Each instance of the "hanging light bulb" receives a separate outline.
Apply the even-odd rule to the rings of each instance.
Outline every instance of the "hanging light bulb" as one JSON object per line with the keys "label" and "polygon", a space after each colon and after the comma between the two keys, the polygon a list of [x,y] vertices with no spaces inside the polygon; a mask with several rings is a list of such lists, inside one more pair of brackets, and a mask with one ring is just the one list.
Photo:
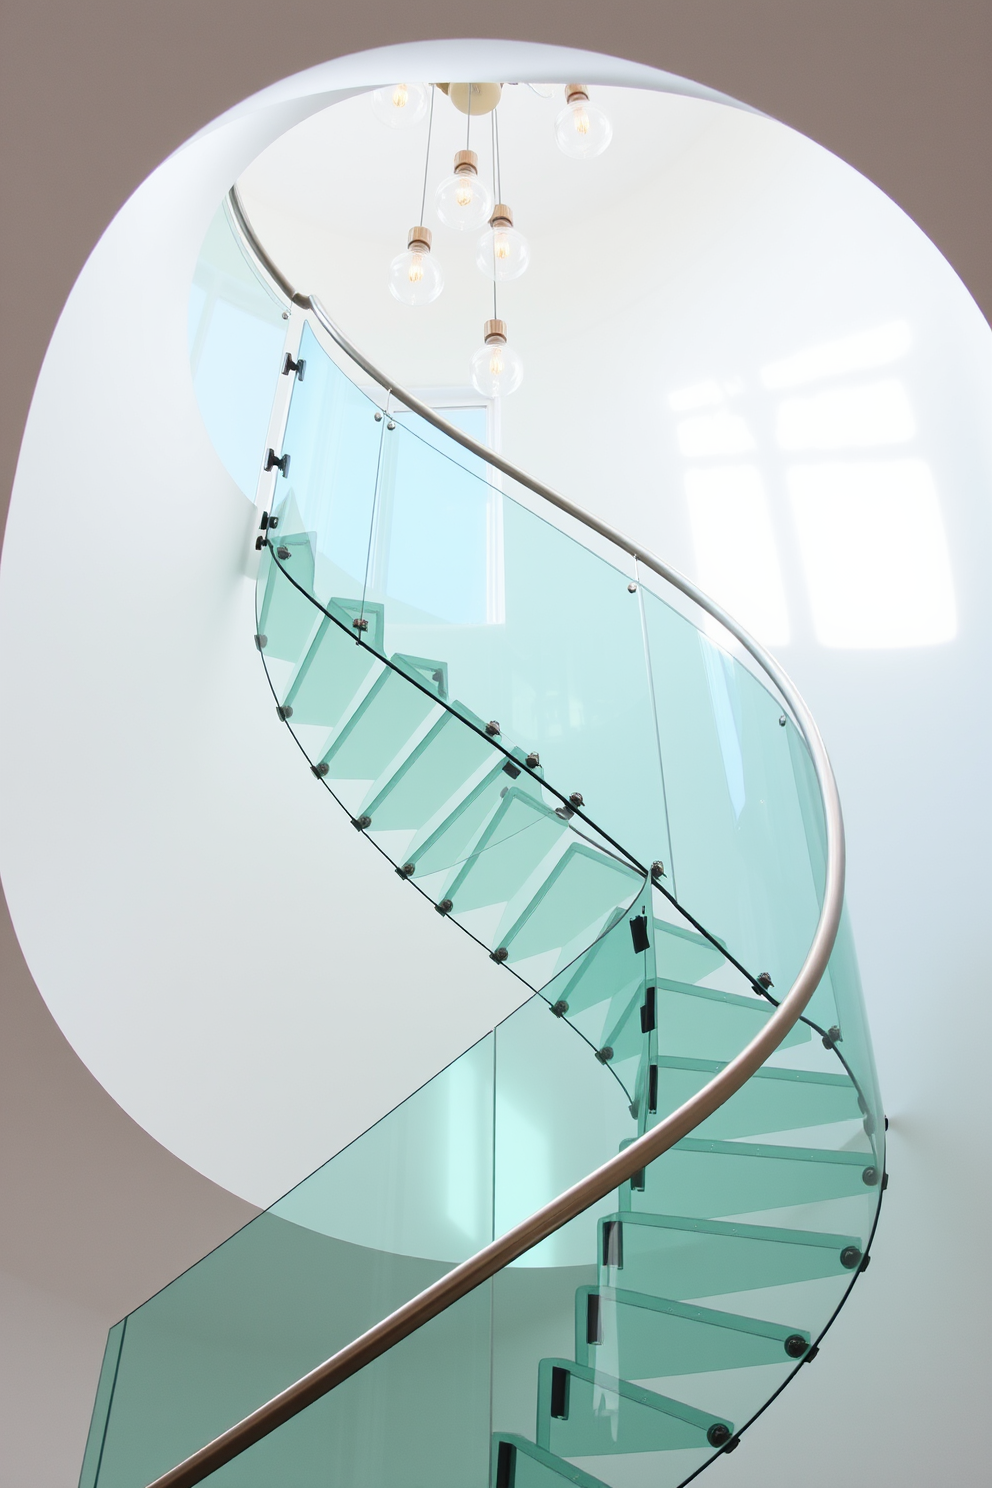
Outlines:
{"label": "hanging light bulb", "polygon": [[530,260],[530,248],[527,239],[514,228],[511,208],[499,202],[495,207],[491,216],[489,229],[479,240],[476,253],[476,262],[481,271],[499,283],[518,278],[526,271]]}
{"label": "hanging light bulb", "polygon": [[443,288],[444,282],[442,270],[431,255],[432,236],[430,230],[422,226],[414,226],[409,230],[407,251],[394,258],[390,266],[389,281],[390,292],[399,302],[415,306],[430,304],[439,296]]}
{"label": "hanging light bulb", "polygon": [[436,191],[435,204],[439,219],[447,225],[462,230],[471,230],[483,226],[492,211],[493,202],[491,193],[478,176],[478,158],[476,152],[466,149],[455,154],[453,174],[442,182]]}
{"label": "hanging light bulb", "polygon": [[555,126],[556,138],[560,149],[567,155],[574,158],[592,158],[603,153],[610,143],[612,136],[612,125],[603,111],[590,104],[588,90],[585,85],[570,83],[565,86],[566,107],[557,117]]}
{"label": "hanging light bulb", "polygon": [[489,319],[484,324],[484,345],[474,354],[471,364],[471,378],[473,386],[485,397],[492,398],[510,394],[519,387],[523,376],[523,364],[517,352],[507,344],[506,323],[499,319]]}
{"label": "hanging light bulb", "polygon": [[426,112],[429,94],[427,86],[420,83],[397,83],[375,90],[371,96],[372,108],[378,118],[391,127],[407,127],[419,121]]}

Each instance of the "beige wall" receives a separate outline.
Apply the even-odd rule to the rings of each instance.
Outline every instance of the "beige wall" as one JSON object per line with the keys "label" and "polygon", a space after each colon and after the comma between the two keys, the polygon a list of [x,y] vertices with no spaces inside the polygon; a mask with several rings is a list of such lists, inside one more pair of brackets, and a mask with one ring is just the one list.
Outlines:
{"label": "beige wall", "polygon": [[[489,11],[441,0],[344,7],[329,0],[155,0],[155,4],[121,0],[6,0],[0,25],[3,259],[3,393],[0,399],[0,490],[4,511],[32,387],[54,323],[86,255],[120,205],[159,160],[220,111],[271,81],[333,55],[422,36],[497,35],[570,44],[623,55],[683,74],[744,99],[806,132],[865,172],[908,211],[950,259],[987,314],[992,306],[992,227],[986,158],[992,131],[992,99],[987,84],[992,8],[981,0],[665,0],[609,5],[600,0],[508,0]],[[20,1298],[6,1316],[0,1372],[0,1488],[70,1483],[76,1467],[100,1335],[106,1325],[240,1223],[251,1211],[164,1152],[114,1105],[66,1045],[31,983],[4,911],[0,931],[0,1268],[7,1275],[2,1295]],[[70,1336],[72,1365],[53,1370],[48,1362]]]}

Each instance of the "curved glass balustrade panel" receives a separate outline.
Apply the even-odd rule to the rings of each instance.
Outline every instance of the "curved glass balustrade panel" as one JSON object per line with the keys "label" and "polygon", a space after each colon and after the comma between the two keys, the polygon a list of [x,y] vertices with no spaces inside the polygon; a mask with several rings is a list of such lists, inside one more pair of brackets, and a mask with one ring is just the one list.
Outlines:
{"label": "curved glass balustrade panel", "polygon": [[[140,1488],[276,1393],[611,1155],[633,1128],[623,1090],[586,1042],[536,997],[291,1192],[116,1326],[110,1337],[81,1488]],[[309,1485],[332,1464],[345,1481],[387,1484],[412,1473],[425,1481],[485,1484],[489,1460],[493,1298],[488,1283],[333,1393],[329,1399],[217,1475],[224,1482],[267,1485],[276,1466],[279,1483]],[[596,1246],[597,1210],[534,1250],[529,1265],[572,1268]],[[437,1463],[437,1431],[444,1422],[447,1459]]]}
{"label": "curved glass balustrade panel", "polygon": [[223,464],[245,495],[254,500],[273,400],[281,368],[288,313],[248,259],[222,205],[213,218],[198,258],[188,301],[188,349],[193,386],[203,420]]}

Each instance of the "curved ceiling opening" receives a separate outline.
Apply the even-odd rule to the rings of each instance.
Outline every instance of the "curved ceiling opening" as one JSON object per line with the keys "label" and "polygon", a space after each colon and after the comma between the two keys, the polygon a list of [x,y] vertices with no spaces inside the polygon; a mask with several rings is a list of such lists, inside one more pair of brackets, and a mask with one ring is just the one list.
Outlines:
{"label": "curved ceiling opening", "polygon": [[[591,97],[613,125],[610,146],[593,159],[567,158],[556,145],[555,123],[566,102],[562,85],[505,85],[496,111],[470,121],[439,89],[407,129],[384,125],[369,92],[336,103],[283,134],[243,171],[237,186],[258,235],[292,283],[318,298],[368,356],[411,391],[445,409],[484,407],[471,425],[514,462],[647,541],[688,570],[765,643],[868,650],[932,646],[954,637],[959,610],[944,503],[958,478],[952,413],[933,374],[935,356],[946,354],[946,300],[958,285],[944,260],[892,201],[835,156],[773,120],[711,100],[625,87],[593,87]],[[497,287],[496,310],[523,365],[523,381],[514,394],[489,401],[472,386],[471,363],[493,311],[493,279],[477,267],[477,231],[457,232],[440,219],[434,198],[467,140],[478,156],[479,180],[507,201],[531,251],[526,273]],[[443,269],[444,289],[432,303],[410,307],[389,293],[390,266],[421,219],[432,234],[431,259]],[[216,378],[198,370],[197,390],[219,449],[230,443]],[[218,222],[214,250],[207,243],[191,305],[191,346],[204,350],[203,283],[224,233]],[[242,440],[241,488],[255,497],[257,469],[245,469]],[[279,342],[278,320],[263,306],[269,342]],[[235,330],[228,364],[242,355]]]}

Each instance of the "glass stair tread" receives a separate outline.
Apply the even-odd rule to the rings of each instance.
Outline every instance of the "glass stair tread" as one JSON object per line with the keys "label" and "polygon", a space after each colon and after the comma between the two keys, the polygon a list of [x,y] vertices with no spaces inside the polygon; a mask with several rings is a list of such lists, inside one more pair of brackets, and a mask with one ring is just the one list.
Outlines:
{"label": "glass stair tread", "polygon": [[624,1288],[581,1287],[575,1292],[576,1361],[596,1368],[598,1363],[624,1378],[642,1379],[793,1362],[802,1357],[811,1342],[807,1331]]}
{"label": "glass stair tread", "polygon": [[[730,1060],[745,1047],[774,1013],[774,1006],[757,997],[698,986],[659,975],[656,979],[659,1035],[659,1045],[668,1055]],[[810,1041],[811,1031],[807,1024],[797,1023],[780,1043],[780,1049]]]}
{"label": "glass stair tread", "polygon": [[539,1365],[537,1434],[538,1445],[560,1457],[582,1457],[701,1448],[712,1445],[707,1435],[717,1429],[725,1441],[733,1432],[732,1423],[606,1372],[574,1361],[546,1357]]}
{"label": "glass stair tread", "polygon": [[466,866],[483,831],[513,786],[519,793],[532,795],[539,801],[539,782],[519,770],[513,777],[507,767],[510,763],[499,751],[491,750],[494,763],[492,769],[456,800],[448,814],[438,824],[431,818],[414,838],[408,850],[408,859],[415,864],[415,877],[420,878]]}
{"label": "glass stair tread", "polygon": [[444,896],[452,901],[456,914],[495,904],[505,904],[511,899],[568,832],[568,823],[551,808],[515,782],[509,789],[473,847],[469,859],[459,867],[444,890]]}
{"label": "glass stair tread", "polygon": [[328,605],[331,615],[322,618],[283,698],[283,704],[293,709],[294,724],[319,725],[331,730],[339,727],[359,689],[373,671],[381,670],[381,663],[369,650],[357,643],[356,632],[341,627],[347,623],[347,613],[333,599]]}
{"label": "glass stair tread", "polygon": [[599,1220],[599,1276],[605,1283],[643,1293],[660,1293],[674,1299],[713,1296],[838,1276],[850,1276],[862,1260],[864,1241],[859,1237],[627,1210]]}
{"label": "glass stair tread", "polygon": [[859,1195],[878,1184],[879,1176],[870,1151],[865,1153],[688,1137],[642,1171],[643,1189],[625,1183],[620,1190],[620,1208],[677,1213],[691,1217],[708,1218],[749,1213]]}
{"label": "glass stair tread", "polygon": [[[265,651],[270,657],[296,662],[302,654],[319,616],[319,611],[308,595],[313,593],[315,561],[312,534],[298,533],[280,537],[277,547],[287,553],[287,558],[278,561],[266,550],[268,568],[257,618],[259,636],[265,636]],[[295,584],[286,575],[291,574]]]}
{"label": "glass stair tread", "polygon": [[577,1488],[606,1488],[602,1481],[523,1437],[509,1433],[500,1433],[493,1438],[493,1455],[491,1481],[495,1488],[560,1488],[563,1482],[571,1483]]}
{"label": "glass stair tread", "polygon": [[[696,1137],[728,1138],[803,1129],[861,1117],[857,1091],[847,1075],[765,1067],[758,1070],[746,1084],[695,1130]],[[726,1066],[725,1062],[660,1055],[651,1061],[658,1067],[657,1095],[658,1108],[655,1122],[676,1109],[701,1089]]]}
{"label": "glass stair tread", "polygon": [[439,703],[436,698],[411,685],[404,675],[386,668],[339,731],[320,762],[328,768],[321,773],[334,780],[377,781],[405,747],[411,743],[418,730]]}
{"label": "glass stair tread", "polygon": [[549,976],[584,950],[621,906],[627,906],[644,887],[644,875],[589,843],[573,840],[521,912],[511,902],[496,934],[497,943],[508,951],[511,964],[557,949],[560,955]]}
{"label": "glass stair tread", "polygon": [[720,967],[725,961],[724,954],[705,937],[690,928],[655,918],[653,924],[655,952],[658,972],[668,978],[693,983]]}
{"label": "glass stair tread", "polygon": [[445,806],[464,791],[471,778],[489,762],[498,761],[497,768],[502,769],[504,758],[484,736],[473,731],[451,713],[445,713],[404,760],[400,767],[385,784],[371,792],[361,810],[372,818],[377,830],[417,829],[434,820]]}

